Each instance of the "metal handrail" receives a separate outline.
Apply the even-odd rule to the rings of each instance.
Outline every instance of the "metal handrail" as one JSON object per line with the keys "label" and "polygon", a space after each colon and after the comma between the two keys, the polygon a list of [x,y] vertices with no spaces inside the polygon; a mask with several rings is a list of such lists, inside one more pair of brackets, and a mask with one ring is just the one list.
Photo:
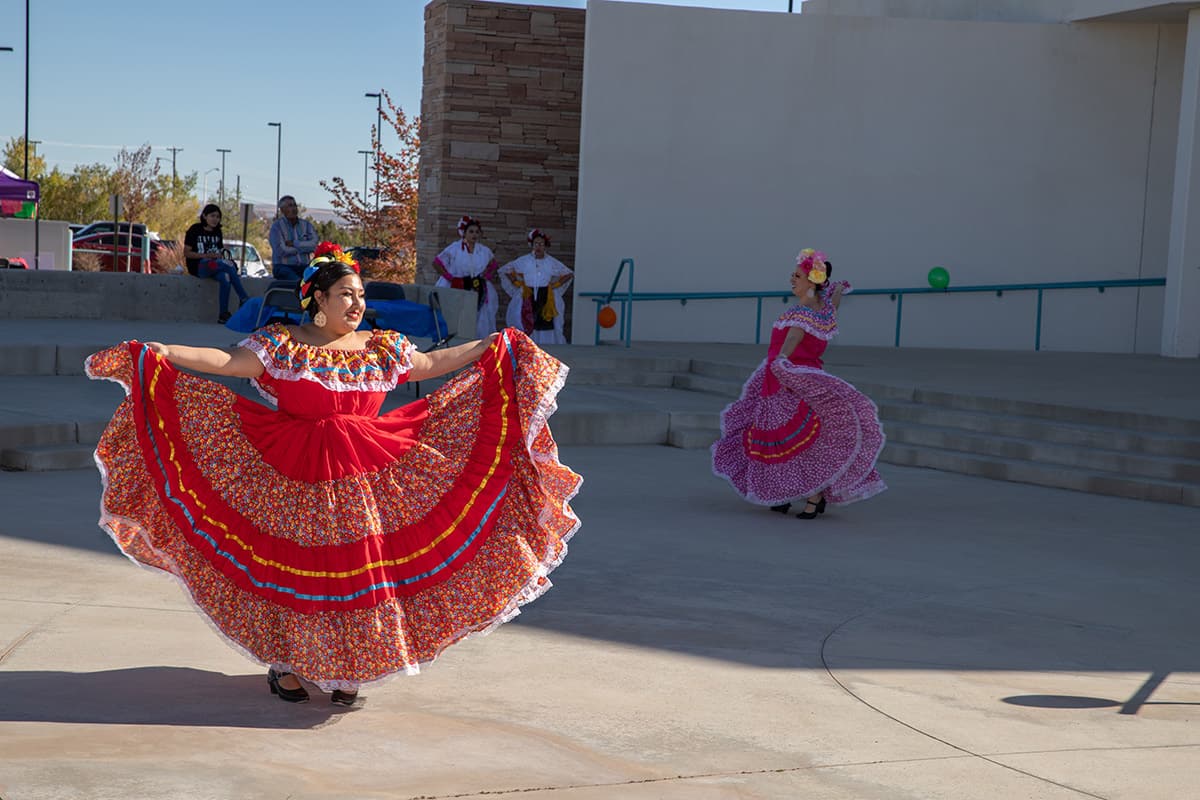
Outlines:
{"label": "metal handrail", "polygon": [[629,268],[626,297],[621,303],[622,310],[619,316],[620,326],[619,337],[624,339],[626,348],[631,347],[631,338],[632,324],[631,320],[633,303],[634,262],[633,258],[626,258],[621,260],[610,289],[608,293],[589,293],[583,296],[596,298],[595,344],[600,345],[600,333],[599,312],[602,307],[611,303],[621,276],[627,263]]}
{"label": "metal handrail", "polygon": [[[1108,288],[1128,288],[1166,286],[1166,278],[1138,278],[1085,281],[997,284],[966,286],[953,286],[940,289],[922,287],[855,289],[852,296],[888,295],[897,305],[894,346],[900,347],[903,299],[906,294],[940,294],[993,292],[999,297],[1006,292],[1037,291],[1037,308],[1035,338],[1035,349],[1040,351],[1043,301],[1043,292],[1052,290],[1095,289],[1102,293]],[[632,268],[629,292],[620,302],[622,306],[622,333],[629,348],[631,339],[631,325],[628,320],[629,311],[636,300],[647,302],[677,300],[684,306],[690,300],[757,299],[757,314],[755,330],[755,344],[761,344],[762,308],[764,299],[781,299],[785,301],[793,296],[790,291],[742,292],[632,292]],[[598,308],[611,302],[617,282],[614,278],[613,289],[608,292],[580,292],[579,297],[592,299]],[[600,343],[598,318],[596,328],[596,344]]]}

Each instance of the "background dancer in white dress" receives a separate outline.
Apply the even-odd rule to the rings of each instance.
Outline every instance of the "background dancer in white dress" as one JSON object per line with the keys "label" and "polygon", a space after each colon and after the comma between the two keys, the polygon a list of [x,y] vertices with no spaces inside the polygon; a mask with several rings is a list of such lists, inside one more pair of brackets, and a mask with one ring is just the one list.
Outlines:
{"label": "background dancer in white dress", "polygon": [[531,247],[531,252],[503,266],[498,273],[502,286],[511,297],[506,314],[506,325],[522,330],[538,344],[567,344],[564,332],[564,315],[565,311],[564,292],[573,279],[573,271],[545,252],[551,241],[548,235],[536,228],[529,232],[527,239]]}
{"label": "background dancer in white dress", "polygon": [[479,242],[481,234],[481,223],[477,220],[465,214],[458,223],[458,234],[461,240],[446,247],[434,260],[434,266],[441,276],[435,284],[440,287],[458,288],[478,292],[478,308],[476,338],[484,338],[496,331],[496,318],[498,307],[498,294],[491,282],[499,268],[491,250]]}

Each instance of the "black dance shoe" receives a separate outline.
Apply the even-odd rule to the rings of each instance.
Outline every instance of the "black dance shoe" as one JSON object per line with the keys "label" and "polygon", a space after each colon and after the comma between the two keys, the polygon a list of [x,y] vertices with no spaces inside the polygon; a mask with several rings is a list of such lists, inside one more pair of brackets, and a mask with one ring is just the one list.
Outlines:
{"label": "black dance shoe", "polygon": [[769,510],[783,514],[787,514],[791,507],[791,502],[787,502],[777,505],[771,506]]}
{"label": "black dance shoe", "polygon": [[802,519],[814,519],[822,512],[821,503],[814,502],[810,500],[805,502],[804,510],[796,515],[797,518]]}
{"label": "black dance shoe", "polygon": [[279,684],[280,679],[293,673],[276,673],[273,669],[269,669],[267,679],[271,693],[278,696],[281,700],[292,703],[301,703],[309,701],[309,695],[302,685],[296,689],[289,689],[284,687]]}
{"label": "black dance shoe", "polygon": [[354,706],[358,698],[358,692],[348,692],[341,690],[334,690],[330,697],[331,703],[349,707]]}

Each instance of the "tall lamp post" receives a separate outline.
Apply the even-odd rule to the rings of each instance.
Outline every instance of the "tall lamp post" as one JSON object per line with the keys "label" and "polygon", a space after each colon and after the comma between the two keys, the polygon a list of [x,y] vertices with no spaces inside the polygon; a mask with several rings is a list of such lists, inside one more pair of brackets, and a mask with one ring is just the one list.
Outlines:
{"label": "tall lamp post", "polygon": [[281,138],[282,126],[281,122],[267,122],[268,126],[277,128],[277,173],[275,198],[276,202],[276,218],[279,215],[278,202],[280,195],[281,154]]}
{"label": "tall lamp post", "polygon": [[[28,51],[29,29],[28,25],[29,9],[27,0],[26,11],[26,54],[25,77],[25,115],[24,138],[24,179],[28,181],[28,166],[29,154],[28,135],[29,85],[29,66]],[[13,46],[0,46],[0,52],[14,52]]]}
{"label": "tall lamp post", "polygon": [[364,207],[366,204],[368,195],[367,191],[368,184],[367,180],[368,172],[368,157],[374,152],[371,150],[359,150],[358,153],[364,155],[364,172],[363,197]]}
{"label": "tall lamp post", "polygon": [[224,195],[225,179],[225,167],[226,155],[232,151],[226,148],[217,148],[217,152],[221,153],[221,176],[219,190],[219,204],[223,206],[225,197]]}
{"label": "tall lamp post", "polygon": [[219,171],[219,170],[216,166],[205,171],[203,175],[203,184],[201,202],[202,205],[208,202],[207,187],[208,174]]}
{"label": "tall lamp post", "polygon": [[379,212],[379,157],[378,152],[381,145],[381,141],[382,133],[381,129],[382,119],[382,92],[371,93],[370,92],[363,94],[367,98],[373,98],[377,99],[377,117],[376,132],[374,146],[376,151],[375,160],[375,211]]}
{"label": "tall lamp post", "polygon": [[30,61],[30,0],[26,0],[25,7],[25,90],[24,127],[24,179],[28,181],[29,161],[29,133]]}

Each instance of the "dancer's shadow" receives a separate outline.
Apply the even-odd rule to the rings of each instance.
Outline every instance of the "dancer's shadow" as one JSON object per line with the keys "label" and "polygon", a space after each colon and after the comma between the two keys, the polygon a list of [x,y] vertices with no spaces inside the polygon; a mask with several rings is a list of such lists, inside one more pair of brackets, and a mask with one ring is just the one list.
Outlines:
{"label": "dancer's shadow", "polygon": [[319,726],[349,709],[336,709],[321,693],[309,690],[313,700],[305,704],[285,704],[270,694],[264,675],[229,675],[192,668],[170,667],[144,667],[95,672],[39,671],[0,671],[0,721],[233,727],[279,729],[311,729]]}

